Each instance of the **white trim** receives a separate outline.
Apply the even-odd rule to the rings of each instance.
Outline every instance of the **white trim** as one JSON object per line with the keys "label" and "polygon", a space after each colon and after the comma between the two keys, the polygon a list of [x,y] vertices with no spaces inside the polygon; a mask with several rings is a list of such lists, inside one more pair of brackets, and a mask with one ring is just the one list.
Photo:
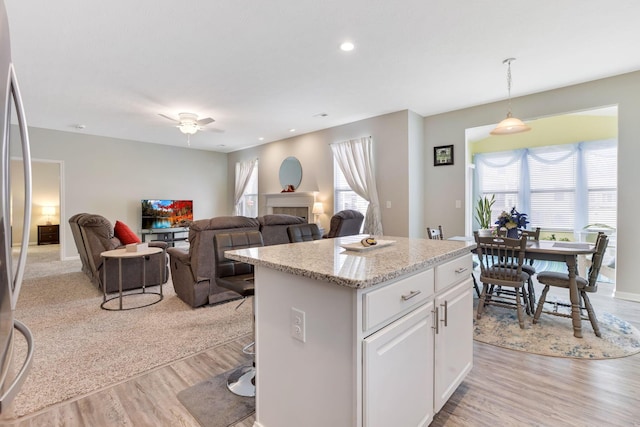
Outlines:
{"label": "white trim", "polygon": [[627,292],[622,292],[614,291],[613,296],[614,298],[618,299],[631,301],[636,302],[640,302],[640,294]]}
{"label": "white trim", "polygon": [[313,204],[315,201],[315,192],[292,192],[290,193],[274,193],[264,194],[265,200],[265,206],[267,210],[267,214],[273,214],[273,208],[282,207],[306,207],[308,211],[306,216],[308,219],[313,217],[312,214]]}

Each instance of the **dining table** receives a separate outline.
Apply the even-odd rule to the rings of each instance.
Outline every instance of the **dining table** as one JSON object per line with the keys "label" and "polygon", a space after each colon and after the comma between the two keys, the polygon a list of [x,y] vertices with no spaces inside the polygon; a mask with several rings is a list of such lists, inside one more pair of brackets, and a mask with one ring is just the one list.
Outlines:
{"label": "dining table", "polygon": [[[577,259],[579,255],[589,255],[595,253],[595,245],[587,242],[572,242],[541,240],[531,240],[527,242],[525,253],[525,258],[529,259],[562,262],[566,263],[569,280],[569,292],[571,307],[571,315],[574,337],[578,338],[582,338],[581,300],[576,280],[578,263]],[[462,236],[454,236],[449,240],[462,240],[473,241],[474,237]]]}
{"label": "dining table", "polygon": [[569,283],[569,293],[571,305],[571,315],[574,337],[578,338],[582,338],[581,314],[581,300],[576,280],[578,267],[577,258],[580,255],[587,255],[595,253],[595,245],[587,242],[565,242],[555,241],[540,240],[536,241],[528,241],[526,246],[525,257],[531,259],[565,262],[568,271]]}

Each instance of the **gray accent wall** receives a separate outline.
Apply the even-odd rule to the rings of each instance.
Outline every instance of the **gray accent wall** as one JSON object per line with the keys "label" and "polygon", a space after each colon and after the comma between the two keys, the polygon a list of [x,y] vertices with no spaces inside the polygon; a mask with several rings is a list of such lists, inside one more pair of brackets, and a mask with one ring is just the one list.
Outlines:
{"label": "gray accent wall", "polygon": [[[634,224],[640,208],[640,199],[637,195],[637,188],[640,183],[640,169],[637,162],[640,157],[640,97],[637,92],[640,87],[640,71],[512,99],[512,112],[521,119],[531,119],[605,106],[618,105],[619,146],[618,165],[618,219],[616,281],[615,297],[640,301],[640,282],[636,276],[636,266],[639,251],[636,243],[640,241],[640,229]],[[507,102],[499,102],[427,117],[424,120],[426,151],[426,194],[424,212],[427,224],[442,224],[448,234],[465,234],[465,167],[460,154],[465,153],[465,129],[495,123],[505,116],[507,109]],[[433,146],[455,144],[456,161],[454,166],[433,167]],[[455,200],[463,200],[463,209],[454,209]]]}
{"label": "gray accent wall", "polygon": [[[77,252],[67,219],[76,213],[85,212],[103,215],[113,223],[117,220],[124,222],[139,234],[141,226],[141,213],[140,200],[145,198],[164,199],[189,199],[194,201],[194,217],[198,219],[230,214],[230,209],[227,203],[227,155],[222,153],[154,144],[89,135],[75,132],[63,132],[30,127],[31,152],[34,159],[60,161],[62,166],[62,201],[60,213],[63,258],[77,257]],[[11,135],[19,134],[16,128]]]}
{"label": "gray accent wall", "polygon": [[[287,156],[294,156],[299,159],[302,167],[302,181],[297,191],[318,191],[317,200],[323,202],[325,212],[319,219],[327,232],[330,218],[333,213],[333,158],[329,144],[372,135],[375,154],[376,182],[380,201],[384,235],[400,236],[424,237],[422,204],[411,212],[409,208],[410,193],[418,194],[423,193],[422,166],[421,157],[416,161],[415,157],[422,155],[422,118],[413,112],[404,110],[298,136],[231,153],[228,158],[229,206],[233,206],[234,171],[236,162],[246,161],[255,158],[259,158],[259,193],[263,195],[269,193],[278,193],[282,190],[278,178],[280,164]],[[260,197],[259,203],[260,215],[265,213],[265,197]],[[389,201],[391,207],[387,207]]]}

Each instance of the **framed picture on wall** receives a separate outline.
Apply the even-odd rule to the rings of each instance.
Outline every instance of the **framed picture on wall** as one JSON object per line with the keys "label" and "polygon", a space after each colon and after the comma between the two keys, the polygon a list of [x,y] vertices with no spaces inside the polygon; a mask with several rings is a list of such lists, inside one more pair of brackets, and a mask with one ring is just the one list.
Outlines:
{"label": "framed picture on wall", "polygon": [[434,147],[434,166],[450,165],[454,164],[454,145],[448,145],[446,146],[440,146]]}

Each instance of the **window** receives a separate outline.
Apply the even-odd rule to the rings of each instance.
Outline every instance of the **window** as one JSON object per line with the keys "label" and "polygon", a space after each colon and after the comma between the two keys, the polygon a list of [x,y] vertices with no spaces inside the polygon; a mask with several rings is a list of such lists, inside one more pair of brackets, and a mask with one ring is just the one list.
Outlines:
{"label": "window", "polygon": [[564,230],[579,230],[589,224],[605,224],[616,229],[617,189],[617,140],[605,140],[492,153],[478,154],[473,158],[476,168],[476,199],[485,195],[495,194],[496,201],[493,207],[493,221],[504,210],[509,211],[514,205],[521,212],[527,213],[530,221],[529,227]]}
{"label": "window", "polygon": [[369,204],[370,203],[358,195],[351,189],[338,164],[334,157],[334,212],[338,212],[347,209],[356,210],[365,215]]}
{"label": "window", "polygon": [[[256,161],[254,166],[248,183],[238,205],[238,215],[254,218],[258,216],[258,162]],[[238,168],[240,164],[236,164],[236,169]]]}

